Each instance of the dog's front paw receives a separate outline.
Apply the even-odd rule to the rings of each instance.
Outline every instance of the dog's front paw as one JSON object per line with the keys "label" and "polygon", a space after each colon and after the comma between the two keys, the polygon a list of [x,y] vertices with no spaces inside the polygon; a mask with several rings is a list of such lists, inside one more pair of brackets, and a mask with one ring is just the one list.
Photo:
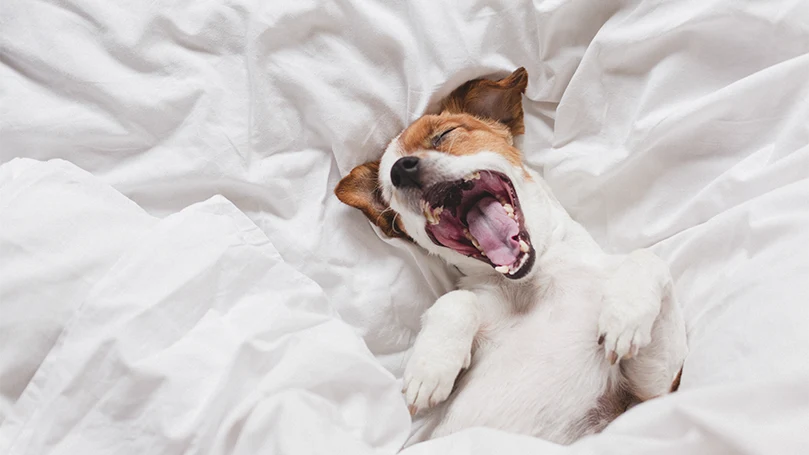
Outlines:
{"label": "dog's front paw", "polygon": [[471,352],[463,356],[439,352],[430,353],[433,355],[421,354],[416,350],[407,365],[404,376],[404,392],[409,411],[412,415],[441,403],[447,399],[452,391],[456,379],[461,369],[469,367],[471,360]]}
{"label": "dog's front paw", "polygon": [[651,331],[659,310],[659,305],[648,305],[618,301],[614,302],[607,302],[600,315],[598,326],[598,343],[604,347],[606,357],[610,364],[615,364],[618,360],[631,358],[651,342]]}

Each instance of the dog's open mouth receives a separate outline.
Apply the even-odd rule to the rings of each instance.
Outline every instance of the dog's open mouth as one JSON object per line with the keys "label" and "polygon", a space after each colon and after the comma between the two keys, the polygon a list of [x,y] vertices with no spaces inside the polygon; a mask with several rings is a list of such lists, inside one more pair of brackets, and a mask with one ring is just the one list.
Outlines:
{"label": "dog's open mouth", "polygon": [[432,241],[438,245],[450,248],[461,254],[478,259],[489,264],[507,277],[515,279],[525,276],[533,265],[534,253],[529,236],[524,226],[524,217],[512,182],[504,174],[491,171],[475,172],[460,180],[436,183],[425,190],[421,203],[421,207],[427,220],[426,231]]}

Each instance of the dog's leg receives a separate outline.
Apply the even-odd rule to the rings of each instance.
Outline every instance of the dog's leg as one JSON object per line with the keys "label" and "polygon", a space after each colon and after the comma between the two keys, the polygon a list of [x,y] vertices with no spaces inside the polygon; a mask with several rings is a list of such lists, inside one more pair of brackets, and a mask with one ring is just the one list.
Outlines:
{"label": "dog's leg", "polygon": [[459,372],[470,365],[472,343],[480,325],[480,319],[476,295],[469,291],[457,290],[448,293],[439,298],[424,315],[422,321],[422,328],[415,342],[412,355],[405,369],[404,380],[406,400],[411,414],[436,405],[446,400],[452,390]]}
{"label": "dog's leg", "polygon": [[682,366],[687,351],[685,325],[681,310],[673,294],[673,285],[668,266],[650,251],[638,250],[629,255],[616,269],[606,284],[603,309],[599,321],[599,342],[604,344],[608,360],[613,364],[621,358],[621,370],[635,396],[643,401],[669,392]]}

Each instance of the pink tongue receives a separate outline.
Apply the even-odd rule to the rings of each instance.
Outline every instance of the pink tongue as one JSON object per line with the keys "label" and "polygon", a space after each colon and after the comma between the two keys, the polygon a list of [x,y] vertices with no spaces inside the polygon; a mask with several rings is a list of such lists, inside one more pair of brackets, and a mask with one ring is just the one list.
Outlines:
{"label": "pink tongue", "polygon": [[470,209],[467,215],[467,221],[470,232],[478,242],[488,258],[496,265],[510,265],[514,263],[520,252],[519,243],[514,238],[519,232],[519,227],[516,221],[508,217],[504,207],[494,198],[483,198],[477,205]]}

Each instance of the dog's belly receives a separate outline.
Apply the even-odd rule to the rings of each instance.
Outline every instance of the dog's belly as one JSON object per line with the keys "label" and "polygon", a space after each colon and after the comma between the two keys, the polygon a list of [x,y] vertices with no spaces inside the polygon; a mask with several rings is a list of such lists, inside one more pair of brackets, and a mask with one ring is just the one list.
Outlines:
{"label": "dog's belly", "polygon": [[600,299],[591,294],[566,297],[555,302],[544,302],[529,313],[498,318],[495,325],[484,323],[470,369],[462,374],[453,393],[440,414],[440,421],[431,437],[436,437],[474,426],[483,426],[540,437],[558,443],[567,444],[594,430],[587,416],[607,390],[611,371],[597,340],[597,327]]}

